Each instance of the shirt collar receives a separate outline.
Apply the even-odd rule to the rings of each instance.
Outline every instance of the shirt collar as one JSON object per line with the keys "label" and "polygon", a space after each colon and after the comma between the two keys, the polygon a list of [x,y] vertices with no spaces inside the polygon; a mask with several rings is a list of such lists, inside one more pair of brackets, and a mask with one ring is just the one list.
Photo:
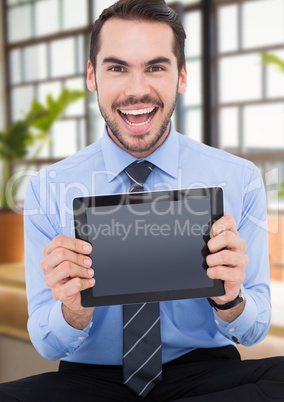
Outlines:
{"label": "shirt collar", "polygon": [[[172,122],[170,131],[168,136],[162,145],[154,152],[145,158],[166,173],[173,177],[177,178],[179,149],[179,143],[177,133],[174,128]],[[110,182],[126,168],[130,164],[138,159],[125,151],[112,141],[108,134],[106,125],[105,125],[102,141],[102,150],[105,163],[106,171],[110,172],[108,179]]]}

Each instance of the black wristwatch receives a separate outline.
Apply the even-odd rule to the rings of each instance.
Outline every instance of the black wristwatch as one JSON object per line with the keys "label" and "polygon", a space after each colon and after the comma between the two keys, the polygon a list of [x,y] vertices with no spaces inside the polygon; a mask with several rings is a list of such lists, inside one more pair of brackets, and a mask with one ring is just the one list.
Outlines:
{"label": "black wristwatch", "polygon": [[227,310],[232,308],[245,301],[245,293],[243,285],[242,284],[238,295],[233,301],[232,301],[225,304],[218,304],[210,298],[207,299],[209,303],[216,311],[221,310]]}

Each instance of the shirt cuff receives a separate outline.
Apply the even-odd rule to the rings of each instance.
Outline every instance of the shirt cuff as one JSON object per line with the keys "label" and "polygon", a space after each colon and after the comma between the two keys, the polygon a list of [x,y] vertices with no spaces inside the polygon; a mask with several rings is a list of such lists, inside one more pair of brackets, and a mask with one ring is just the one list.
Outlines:
{"label": "shirt cuff", "polygon": [[81,345],[89,335],[90,330],[92,326],[92,319],[89,323],[83,330],[79,330],[69,325],[65,320],[63,316],[62,309],[62,303],[58,300],[54,305],[50,313],[49,320],[49,326],[51,331],[56,338],[68,348],[71,352],[79,348]]}
{"label": "shirt cuff", "polygon": [[245,307],[241,315],[237,319],[230,323],[224,321],[220,319],[214,310],[215,322],[220,333],[221,333],[227,338],[231,340],[238,345],[240,343],[244,345],[248,345],[250,343],[248,339],[246,339],[244,335],[246,334],[255,322],[258,314],[257,307],[254,300],[250,296],[246,291],[246,296]]}

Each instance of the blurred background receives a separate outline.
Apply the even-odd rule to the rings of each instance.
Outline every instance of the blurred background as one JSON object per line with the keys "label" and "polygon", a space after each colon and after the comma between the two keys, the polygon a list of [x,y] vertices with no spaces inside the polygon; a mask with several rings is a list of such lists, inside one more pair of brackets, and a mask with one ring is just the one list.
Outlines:
{"label": "blurred background", "polygon": [[[267,203],[269,230],[271,279],[273,309],[271,333],[284,339],[284,252],[283,222],[284,206],[284,132],[284,0],[195,0],[173,1],[166,1],[181,15],[187,34],[186,58],[188,73],[188,89],[185,95],[179,96],[174,121],[177,129],[191,138],[225,150],[254,162],[261,171],[267,192]],[[36,99],[43,104],[50,93],[55,98],[59,97],[63,89],[86,91],[85,74],[89,48],[89,40],[92,24],[104,8],[112,4],[114,0],[0,0],[0,132],[29,111],[32,100]],[[99,138],[102,134],[103,122],[99,112],[94,94],[86,93],[85,97],[78,100],[64,111],[50,129],[51,142],[45,142],[32,163],[27,154],[21,161],[20,168],[38,169],[66,157]],[[23,184],[17,196],[20,204],[26,191]],[[0,354],[5,353],[6,348],[1,347],[0,338]]]}

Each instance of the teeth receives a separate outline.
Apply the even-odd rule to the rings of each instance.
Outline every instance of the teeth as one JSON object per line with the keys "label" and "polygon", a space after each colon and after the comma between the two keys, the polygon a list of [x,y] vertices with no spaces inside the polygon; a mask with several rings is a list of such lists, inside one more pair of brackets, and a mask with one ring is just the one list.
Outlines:
{"label": "teeth", "polygon": [[155,107],[151,107],[153,108],[148,108],[136,110],[120,110],[120,112],[126,115],[137,115],[148,114],[152,112],[153,110],[154,112]]}
{"label": "teeth", "polygon": [[152,117],[149,117],[147,121],[140,123],[131,123],[129,120],[125,119],[125,121],[131,126],[138,127],[143,126],[147,124],[151,121]]}

